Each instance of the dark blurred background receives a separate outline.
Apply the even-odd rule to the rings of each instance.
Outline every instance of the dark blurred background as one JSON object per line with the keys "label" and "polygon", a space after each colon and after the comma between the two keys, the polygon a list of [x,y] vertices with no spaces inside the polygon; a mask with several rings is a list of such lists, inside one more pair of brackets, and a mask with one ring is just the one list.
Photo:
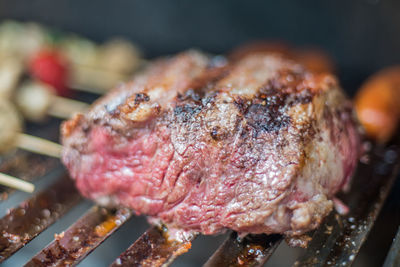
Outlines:
{"label": "dark blurred background", "polygon": [[[223,0],[218,1],[212,0],[193,1],[175,0],[166,1],[146,0],[99,0],[93,1],[71,0],[0,0],[0,21],[11,19],[40,22],[46,25],[81,34],[96,41],[103,41],[111,37],[120,36],[127,38],[136,43],[143,51],[147,58],[173,53],[189,48],[195,47],[214,53],[223,53],[236,46],[245,42],[258,39],[283,40],[295,46],[318,47],[330,54],[335,61],[339,78],[347,92],[352,95],[358,87],[369,75],[385,66],[400,63],[400,0],[313,0],[301,1],[297,0],[263,1]],[[357,266],[380,266],[384,258],[400,222],[399,199],[396,195],[400,190],[400,186],[398,182],[367,242]]]}
{"label": "dark blurred background", "polygon": [[339,75],[343,84],[349,92],[354,92],[356,88],[367,75],[384,66],[400,62],[400,0],[315,0],[299,1],[295,0],[263,1],[224,0],[216,1],[210,0],[194,1],[174,0],[166,1],[146,0],[99,0],[93,1],[71,0],[0,0],[0,19],[32,20],[65,30],[79,33],[94,40],[101,41],[113,36],[124,36],[137,43],[144,51],[146,56],[151,57],[172,53],[191,47],[196,47],[212,52],[220,53],[249,40],[262,39],[280,39],[299,46],[315,46],[323,48],[336,60]]}

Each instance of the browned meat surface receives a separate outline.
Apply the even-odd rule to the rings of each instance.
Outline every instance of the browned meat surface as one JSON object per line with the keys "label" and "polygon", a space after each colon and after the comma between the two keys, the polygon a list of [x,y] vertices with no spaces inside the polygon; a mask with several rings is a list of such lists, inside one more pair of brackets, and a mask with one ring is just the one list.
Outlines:
{"label": "browned meat surface", "polygon": [[317,73],[331,73],[335,71],[334,63],[330,56],[323,51],[317,48],[306,48],[298,49],[291,47],[287,44],[280,42],[261,41],[257,41],[243,45],[234,50],[229,56],[231,60],[236,60],[248,55],[256,53],[279,53],[285,55],[285,57],[292,59],[306,67],[310,71]]}
{"label": "browned meat surface", "polygon": [[228,228],[243,233],[283,233],[287,235],[298,235],[315,228],[332,209],[332,199],[335,193],[347,185],[356,165],[358,154],[359,138],[353,118],[351,104],[339,87],[335,78],[329,75],[311,73],[302,66],[276,53],[261,52],[244,55],[231,61],[221,57],[211,57],[195,51],[188,51],[169,58],[158,60],[131,82],[116,89],[96,102],[88,114],[79,115],[62,125],[63,160],[81,193],[103,205],[122,205],[130,207],[140,214],[147,214],[153,223],[161,222],[171,227],[208,234],[215,234]]}

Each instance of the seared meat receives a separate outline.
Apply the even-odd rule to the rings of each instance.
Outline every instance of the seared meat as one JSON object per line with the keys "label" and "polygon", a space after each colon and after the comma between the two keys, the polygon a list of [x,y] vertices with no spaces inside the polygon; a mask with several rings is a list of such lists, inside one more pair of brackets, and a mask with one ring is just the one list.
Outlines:
{"label": "seared meat", "polygon": [[308,48],[298,49],[291,47],[287,44],[280,42],[261,41],[257,41],[243,45],[234,50],[230,55],[230,59],[234,60],[239,59],[245,56],[256,53],[279,53],[285,55],[285,57],[292,59],[306,67],[310,71],[317,73],[331,73],[335,71],[334,63],[330,56],[323,51],[316,48]]}
{"label": "seared meat", "polygon": [[214,234],[229,228],[242,233],[283,233],[287,235],[298,235],[315,228],[332,209],[332,196],[348,184],[357,162],[359,138],[353,118],[351,104],[339,87],[335,78],[329,75],[311,73],[299,64],[277,53],[251,53],[231,61],[221,57],[211,57],[195,51],[188,51],[173,57],[158,60],[131,82],[116,89],[96,102],[88,114],[77,116],[62,125],[62,140],[64,145],[63,160],[81,193],[103,205],[122,205],[130,207],[138,214],[147,214],[152,222],[161,222],[171,227],[208,234]]}

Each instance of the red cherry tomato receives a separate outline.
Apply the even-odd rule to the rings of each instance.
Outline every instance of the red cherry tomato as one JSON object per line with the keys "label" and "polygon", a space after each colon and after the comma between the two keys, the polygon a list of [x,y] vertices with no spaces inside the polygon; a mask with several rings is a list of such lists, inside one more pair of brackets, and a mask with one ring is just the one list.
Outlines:
{"label": "red cherry tomato", "polygon": [[58,51],[50,49],[46,49],[40,51],[34,56],[30,62],[29,67],[30,72],[32,76],[45,83],[55,88],[57,94],[62,96],[66,96],[70,95],[70,91],[67,87],[68,73],[68,66],[66,61]]}

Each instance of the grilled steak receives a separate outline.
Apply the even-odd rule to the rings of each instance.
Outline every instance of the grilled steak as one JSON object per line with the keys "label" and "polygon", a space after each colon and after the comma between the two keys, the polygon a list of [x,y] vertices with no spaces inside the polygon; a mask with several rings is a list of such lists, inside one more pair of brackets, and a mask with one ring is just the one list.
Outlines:
{"label": "grilled steak", "polygon": [[329,75],[312,73],[299,64],[277,53],[251,53],[230,61],[222,57],[213,57],[194,51],[187,51],[176,56],[156,61],[130,83],[120,86],[94,104],[88,114],[76,116],[62,125],[63,160],[81,193],[103,205],[122,205],[130,207],[138,214],[148,215],[152,222],[161,222],[170,227],[210,234],[215,234],[228,228],[243,233],[283,233],[287,235],[298,235],[315,228],[332,209],[332,196],[348,184],[357,162],[359,138],[352,115],[351,103],[346,98],[333,77]]}

